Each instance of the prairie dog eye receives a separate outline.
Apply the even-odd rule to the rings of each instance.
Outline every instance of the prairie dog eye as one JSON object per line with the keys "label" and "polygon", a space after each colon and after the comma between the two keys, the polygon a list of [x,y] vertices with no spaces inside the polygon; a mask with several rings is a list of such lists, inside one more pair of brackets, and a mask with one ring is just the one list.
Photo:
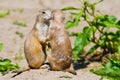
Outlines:
{"label": "prairie dog eye", "polygon": [[45,14],[44,10],[42,13]]}

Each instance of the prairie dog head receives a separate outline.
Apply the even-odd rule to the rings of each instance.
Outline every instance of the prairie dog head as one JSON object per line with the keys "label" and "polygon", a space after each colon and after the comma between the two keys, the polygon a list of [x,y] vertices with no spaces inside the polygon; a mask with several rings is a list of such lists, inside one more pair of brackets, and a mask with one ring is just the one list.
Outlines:
{"label": "prairie dog head", "polygon": [[53,20],[57,22],[63,22],[65,18],[63,13],[62,10],[53,10],[52,15]]}
{"label": "prairie dog head", "polygon": [[52,11],[49,9],[43,9],[42,11],[41,9],[37,15],[37,22],[49,22],[52,17]]}

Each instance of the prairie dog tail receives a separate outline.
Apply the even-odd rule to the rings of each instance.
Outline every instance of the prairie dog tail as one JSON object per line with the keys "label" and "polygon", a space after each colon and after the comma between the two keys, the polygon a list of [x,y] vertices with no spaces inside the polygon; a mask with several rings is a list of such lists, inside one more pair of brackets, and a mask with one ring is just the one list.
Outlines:
{"label": "prairie dog tail", "polygon": [[10,78],[13,78],[22,73],[26,71],[30,70],[30,67],[28,67],[18,70],[12,71],[12,73],[17,73]]}
{"label": "prairie dog tail", "polygon": [[71,73],[75,75],[77,75],[77,74],[73,68],[73,65],[71,64],[70,68],[69,68],[64,71]]}

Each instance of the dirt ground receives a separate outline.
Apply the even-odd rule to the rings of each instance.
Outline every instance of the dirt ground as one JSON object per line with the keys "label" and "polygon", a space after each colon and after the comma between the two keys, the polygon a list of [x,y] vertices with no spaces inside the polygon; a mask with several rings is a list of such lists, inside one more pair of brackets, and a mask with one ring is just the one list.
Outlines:
{"label": "dirt ground", "polygon": [[[12,60],[13,63],[17,63],[23,68],[28,65],[24,57],[23,48],[23,44],[26,37],[29,32],[33,26],[35,21],[35,18],[38,10],[41,9],[48,7],[54,9],[60,9],[64,7],[72,5],[77,7],[82,6],[79,4],[79,0],[41,0],[0,0],[0,9],[9,9],[11,13],[7,16],[4,18],[0,18],[0,42],[1,42],[5,45],[1,53],[0,51],[0,57],[4,58],[8,58]],[[13,78],[10,77],[15,74],[11,73],[11,72],[3,76],[0,73],[0,80],[99,80],[100,78],[100,77],[89,72],[90,69],[93,69],[101,66],[100,65],[99,63],[93,63],[89,65],[87,66],[89,67],[85,68],[76,70],[77,74],[78,75],[73,75],[69,73],[60,71],[50,71],[47,69],[40,69],[27,71]],[[103,13],[105,13],[116,16],[117,17],[120,19],[120,8],[119,10],[120,4],[119,6],[120,0],[105,0],[97,6],[97,9],[101,11]],[[27,25],[27,27],[21,27],[17,25],[15,25],[12,23],[16,20],[26,23]],[[19,32],[23,33],[24,36],[22,40],[16,33],[16,31]],[[73,29],[69,31],[81,31],[81,27],[80,29]],[[71,38],[72,46],[73,44],[73,39]],[[82,27],[83,25],[81,22],[80,26]],[[24,10],[23,11],[21,14],[20,10]],[[67,76],[66,78],[64,77]]]}

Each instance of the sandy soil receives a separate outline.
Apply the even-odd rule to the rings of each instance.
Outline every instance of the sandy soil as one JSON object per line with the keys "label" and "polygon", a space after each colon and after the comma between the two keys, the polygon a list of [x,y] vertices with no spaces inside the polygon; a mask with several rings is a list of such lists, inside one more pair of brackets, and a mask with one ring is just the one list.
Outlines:
{"label": "sandy soil", "polygon": [[[0,57],[4,58],[8,58],[12,60],[13,63],[19,63],[19,64],[22,68],[26,66],[27,66],[26,60],[25,60],[23,52],[23,44],[26,37],[29,32],[33,26],[35,21],[35,15],[36,15],[38,10],[44,8],[48,7],[54,9],[60,9],[67,6],[72,5],[77,7],[81,6],[78,1],[80,0],[77,0],[40,0],[0,0],[0,9],[8,9],[11,11],[10,15],[6,16],[5,18],[1,18],[0,21],[0,42],[1,42],[5,45],[1,53],[0,51]],[[3,77],[0,73],[0,80],[89,80],[99,80],[100,77],[93,74],[89,72],[89,69],[91,69],[99,67],[101,65],[98,63],[93,63],[89,65],[87,66],[89,67],[82,69],[80,69],[76,70],[77,74],[79,74],[75,76],[69,73],[60,71],[50,71],[46,69],[42,69],[34,70],[27,71],[19,75],[14,78],[10,78],[13,74],[14,73],[9,73],[4,76]],[[105,0],[104,2],[100,3],[97,7],[102,13],[106,13],[108,14],[118,16],[116,17],[120,18],[120,8],[119,10],[120,4],[119,6],[120,0]],[[27,27],[21,27],[13,24],[13,22],[16,20],[26,23],[29,26]],[[17,34],[16,36],[16,31],[21,32],[24,34],[24,38],[22,40]],[[73,29],[71,30],[77,31],[81,31],[81,27],[80,29]],[[20,14],[19,9],[23,9],[24,11],[21,13]],[[82,27],[83,25],[81,22],[80,26]],[[73,43],[73,39],[71,39],[72,45]],[[64,76],[69,76],[66,78],[62,76]]]}

